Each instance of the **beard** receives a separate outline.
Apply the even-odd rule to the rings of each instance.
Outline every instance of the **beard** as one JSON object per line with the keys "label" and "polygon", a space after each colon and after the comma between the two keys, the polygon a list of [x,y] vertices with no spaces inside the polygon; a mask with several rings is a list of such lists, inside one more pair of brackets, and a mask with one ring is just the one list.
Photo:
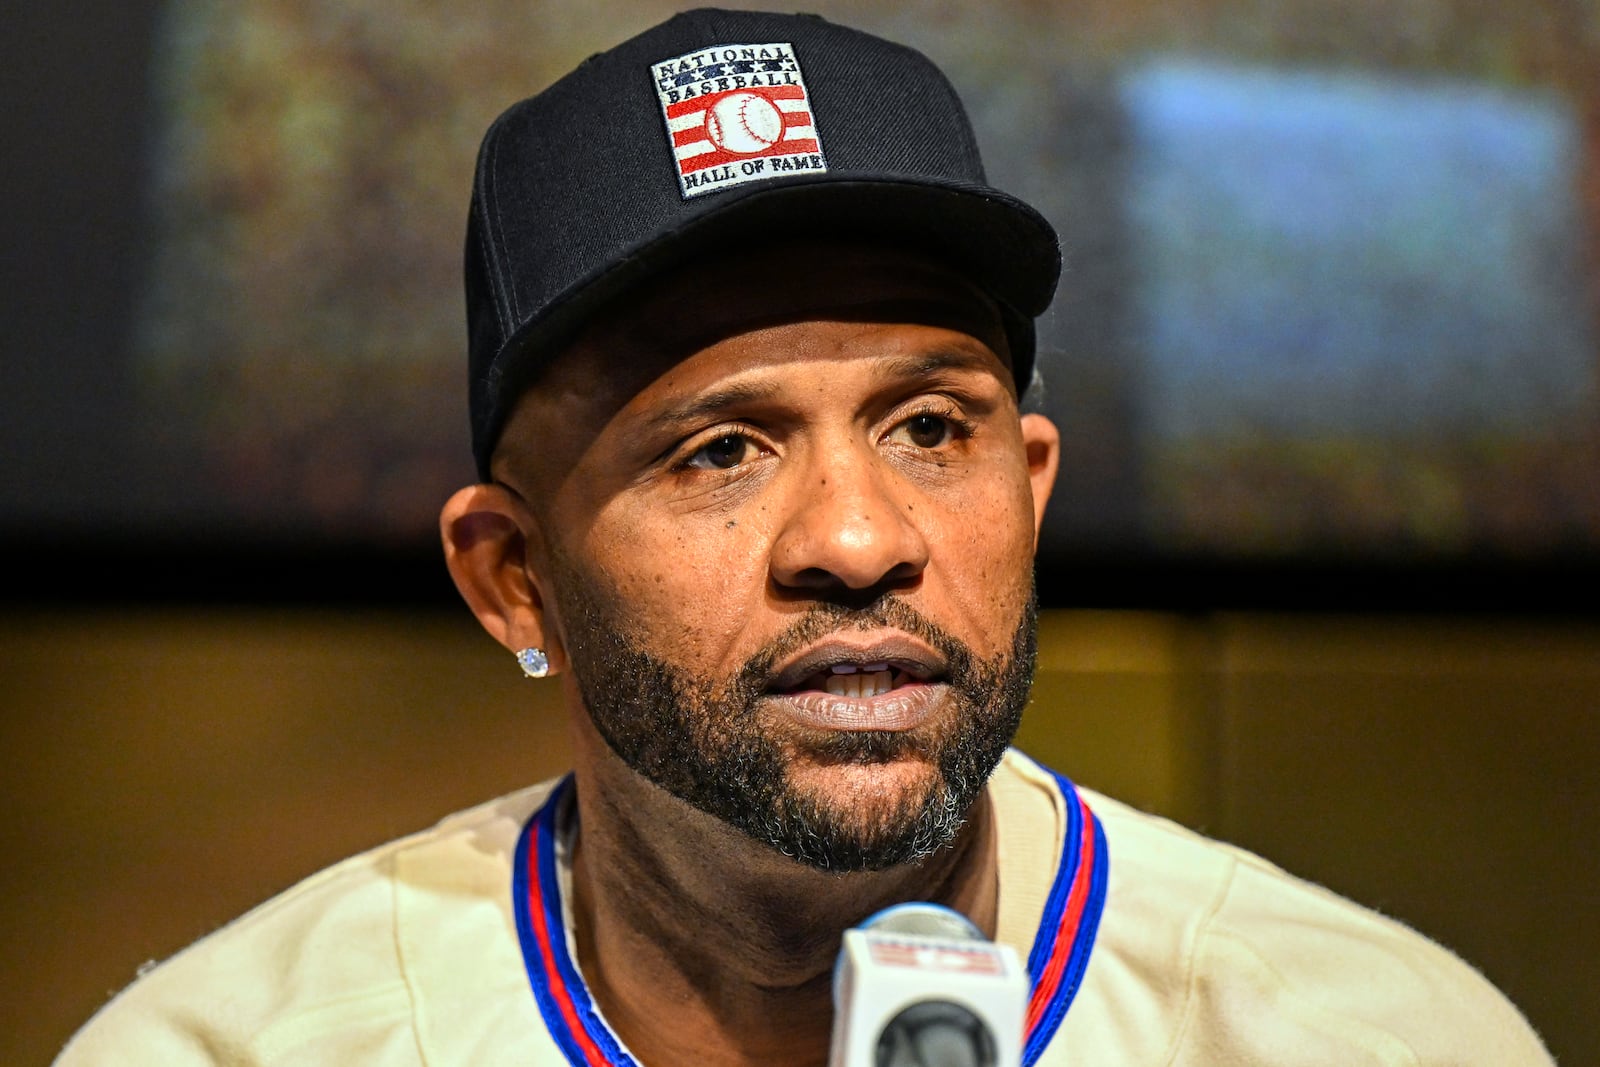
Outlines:
{"label": "beard", "polygon": [[[630,634],[624,611],[605,607],[592,594],[595,584],[566,566],[557,586],[569,658],[590,720],[613,753],[634,771],[672,795],[790,857],[819,870],[842,872],[881,870],[926,858],[952,841],[1015,734],[1031,688],[1036,656],[1036,602],[1030,593],[1008,648],[987,662],[901,600],[887,594],[859,607],[820,602],[754,655],[731,678],[703,679],[658,657]],[[818,639],[839,631],[895,628],[921,639],[942,654],[951,707],[935,720],[908,731],[825,731],[796,740],[777,739],[763,726],[761,709],[775,665]],[[925,781],[878,805],[811,796],[794,784],[789,768],[800,757],[817,764],[873,766],[917,758],[934,769]]]}

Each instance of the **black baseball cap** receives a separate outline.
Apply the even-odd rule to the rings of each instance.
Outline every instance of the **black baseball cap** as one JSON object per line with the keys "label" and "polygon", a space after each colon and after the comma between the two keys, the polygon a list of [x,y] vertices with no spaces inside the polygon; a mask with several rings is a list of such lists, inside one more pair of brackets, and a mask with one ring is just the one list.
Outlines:
{"label": "black baseball cap", "polygon": [[944,262],[982,289],[1001,309],[1019,390],[1031,380],[1035,319],[1052,300],[1062,261],[1054,229],[1035,209],[987,184],[971,126],[953,87],[929,59],[912,49],[813,16],[701,9],[685,12],[589,60],[541,93],[508,108],[489,129],[479,151],[465,249],[472,435],[479,476],[488,481],[490,457],[513,405],[546,359],[567,344],[598,309],[660,273],[727,250],[804,237],[844,236],[914,249]]}

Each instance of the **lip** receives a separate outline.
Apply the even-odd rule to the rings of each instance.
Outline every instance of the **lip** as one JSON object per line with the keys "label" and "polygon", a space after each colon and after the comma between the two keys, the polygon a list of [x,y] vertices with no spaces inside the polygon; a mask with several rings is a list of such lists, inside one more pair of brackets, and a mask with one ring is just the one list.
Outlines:
{"label": "lip", "polygon": [[[808,695],[794,691],[807,679],[838,664],[848,664],[860,667],[885,663],[893,670],[906,673],[910,679],[907,689],[942,678],[947,666],[944,657],[926,643],[906,633],[896,632],[833,634],[803,649],[778,666],[768,686],[768,693],[779,698]],[[863,703],[894,697],[898,689],[887,694],[857,701]],[[829,697],[834,702],[847,698]]]}
{"label": "lip", "polygon": [[[914,729],[932,717],[944,703],[950,689],[944,678],[947,665],[943,656],[925,642],[902,631],[834,633],[801,650],[779,665],[762,700],[800,726],[827,731],[904,731]],[[799,688],[814,676],[844,663],[856,667],[887,665],[900,683],[890,691],[873,696],[848,697],[816,688]]]}
{"label": "lip", "polygon": [[945,683],[914,681],[873,697],[844,697],[817,690],[767,694],[761,701],[802,726],[828,731],[908,731],[928,721],[944,703],[950,687]]}

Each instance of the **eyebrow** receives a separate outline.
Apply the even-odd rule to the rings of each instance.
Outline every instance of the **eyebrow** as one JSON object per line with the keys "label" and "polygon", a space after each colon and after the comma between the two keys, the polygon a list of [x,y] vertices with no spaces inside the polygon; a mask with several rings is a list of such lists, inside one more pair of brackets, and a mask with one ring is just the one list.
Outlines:
{"label": "eyebrow", "polygon": [[885,377],[896,378],[913,378],[930,377],[939,371],[950,370],[972,371],[990,370],[989,361],[984,356],[957,348],[942,348],[935,351],[914,356],[894,357],[888,363]]}
{"label": "eyebrow", "polygon": [[[648,422],[651,426],[675,427],[698,424],[731,408],[770,402],[780,395],[781,389],[774,383],[753,382],[725,387],[667,406],[649,417]],[[901,380],[930,377],[940,371],[951,370],[973,371],[989,369],[987,360],[979,354],[951,348],[923,354],[889,358],[881,377],[892,380]]]}
{"label": "eyebrow", "polygon": [[653,425],[674,426],[697,423],[733,407],[769,401],[778,395],[779,390],[775,384],[751,383],[718,389],[667,407],[651,416],[648,421]]}

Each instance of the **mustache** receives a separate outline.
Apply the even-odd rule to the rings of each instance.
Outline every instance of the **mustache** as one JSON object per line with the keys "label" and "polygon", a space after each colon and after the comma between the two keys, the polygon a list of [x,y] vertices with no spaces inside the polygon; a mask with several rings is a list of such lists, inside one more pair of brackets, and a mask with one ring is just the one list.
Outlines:
{"label": "mustache", "polygon": [[947,679],[957,684],[973,675],[976,660],[968,646],[929,619],[899,597],[886,593],[865,604],[820,603],[813,606],[748,659],[734,679],[733,687],[740,696],[749,699],[765,691],[775,678],[774,666],[813,643],[833,633],[875,629],[897,629],[920,639],[938,651],[945,658]]}

